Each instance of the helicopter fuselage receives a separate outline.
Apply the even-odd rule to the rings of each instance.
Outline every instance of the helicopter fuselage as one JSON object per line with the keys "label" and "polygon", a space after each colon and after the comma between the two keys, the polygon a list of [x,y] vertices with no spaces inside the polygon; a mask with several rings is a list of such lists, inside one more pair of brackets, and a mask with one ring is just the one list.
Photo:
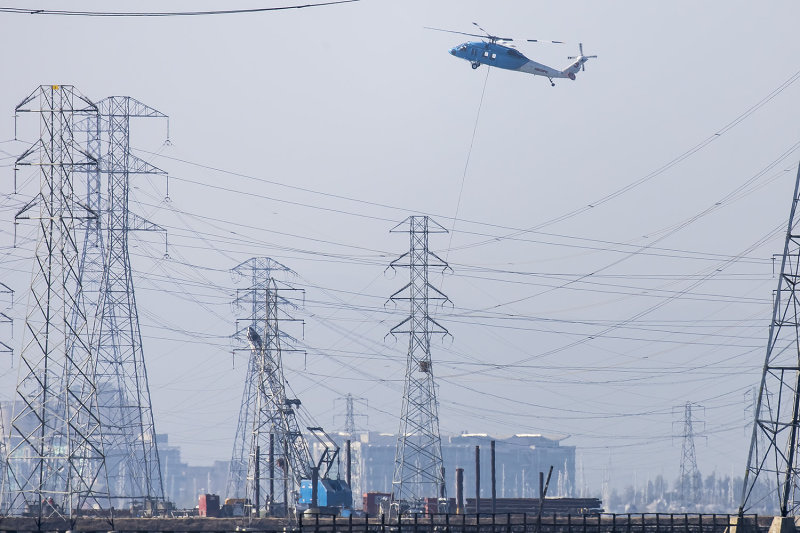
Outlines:
{"label": "helicopter fuselage", "polygon": [[576,57],[576,61],[563,70],[558,70],[531,60],[514,48],[493,42],[477,41],[464,43],[451,49],[450,54],[468,61],[476,68],[482,64],[494,67],[523,72],[549,78],[566,78],[575,79],[575,75],[586,60],[583,56]]}

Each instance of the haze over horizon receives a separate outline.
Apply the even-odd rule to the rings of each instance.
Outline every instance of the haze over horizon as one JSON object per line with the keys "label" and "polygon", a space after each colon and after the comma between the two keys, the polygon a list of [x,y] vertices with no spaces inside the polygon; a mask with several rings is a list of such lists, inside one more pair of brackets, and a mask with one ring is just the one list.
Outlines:
{"label": "haze over horizon", "polygon": [[[36,116],[14,116],[14,107],[40,84],[71,84],[92,100],[126,94],[169,115],[169,131],[162,119],[132,121],[133,152],[170,175],[135,177],[130,209],[168,230],[168,249],[161,234],[131,233],[130,247],[156,430],[167,434],[192,465],[230,459],[247,359],[230,338],[235,328],[233,267],[251,257],[271,257],[295,271],[284,280],[306,292],[290,327],[302,352],[285,354],[286,379],[313,419],[333,432],[342,419],[339,398],[349,393],[368,400],[369,430],[397,432],[405,364],[405,339],[386,335],[408,312],[386,300],[407,282],[407,273],[386,268],[408,248],[408,235],[389,232],[409,215],[428,214],[450,232],[431,236],[431,248],[454,269],[433,279],[454,304],[436,308],[435,318],[453,334],[432,345],[442,433],[544,433],[576,447],[591,487],[598,490],[607,471],[615,488],[662,474],[671,483],[679,474],[682,407],[687,402],[698,403],[697,458],[702,474],[744,475],[753,391],[761,376],[779,262],[800,154],[796,23],[800,8],[796,2],[565,2],[363,1],[333,6],[243,15],[154,18],[61,17],[0,13],[6,76],[0,90],[0,172],[3,176],[0,234],[4,283],[14,289],[14,332],[0,330],[15,356],[0,356],[0,402],[13,397],[37,227],[14,223],[14,214],[39,190],[37,169],[21,169],[14,178],[14,160],[40,135]],[[475,20],[492,33],[512,36],[526,57],[562,69],[581,44],[592,58],[573,82],[481,67],[475,70],[447,51],[470,38],[427,30],[426,26],[471,32]],[[220,8],[214,1],[174,1],[169,10]],[[115,10],[164,10],[161,2],[115,4]],[[69,9],[106,10],[104,2],[74,1]],[[285,4],[241,0],[227,9]],[[59,2],[36,0],[40,8],[61,9]],[[533,44],[525,39],[563,40],[566,44]]]}

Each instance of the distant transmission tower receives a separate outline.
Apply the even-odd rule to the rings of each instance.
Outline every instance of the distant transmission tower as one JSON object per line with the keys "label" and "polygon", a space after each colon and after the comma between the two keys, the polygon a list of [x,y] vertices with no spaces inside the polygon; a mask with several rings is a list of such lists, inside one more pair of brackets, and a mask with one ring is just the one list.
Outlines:
{"label": "distant transmission tower", "polygon": [[[800,280],[800,217],[797,212],[800,183],[800,166],[798,168],[777,288],[774,297],[774,305],[763,370],[756,407],[752,435],[739,510],[740,515],[755,505],[766,503],[775,506],[783,517],[800,514],[800,494],[797,489],[800,482],[800,468],[798,464],[798,445],[800,425],[800,339],[800,289],[797,284]],[[758,485],[769,487],[768,494],[763,494]]]}
{"label": "distant transmission tower", "polygon": [[351,435],[355,435],[358,429],[357,430],[356,418],[368,418],[366,414],[356,413],[356,404],[367,405],[367,398],[354,397],[350,392],[343,397],[336,398],[333,403],[344,402],[344,414],[335,416],[334,418],[340,417],[344,418],[343,432]]}
{"label": "distant transmission tower", "polygon": [[[167,118],[164,114],[130,97],[115,95],[98,103],[106,149],[101,158],[101,172],[108,177],[107,206],[99,202],[99,184],[90,176],[90,198],[105,216],[105,258],[92,342],[97,352],[97,382],[101,421],[103,429],[110,495],[115,506],[120,507],[127,503],[164,500],[164,493],[148,381],[143,351],[128,245],[129,232],[134,231],[165,231],[160,227],[129,211],[130,178],[132,174],[164,174],[160,170],[134,156],[130,147],[130,119],[134,117]],[[90,225],[86,233],[91,245],[103,242],[103,236]],[[96,275],[96,264],[86,262],[84,266],[86,278]],[[97,259],[87,251],[86,258]]]}
{"label": "distant transmission tower", "polygon": [[445,302],[450,299],[429,282],[429,272],[431,268],[448,269],[448,264],[429,249],[429,234],[434,233],[447,233],[444,228],[425,216],[412,216],[391,231],[405,225],[410,238],[410,250],[389,264],[391,268],[404,267],[409,269],[411,281],[389,298],[394,301],[407,301],[409,305],[409,316],[389,331],[392,335],[408,334],[408,348],[404,390],[392,485],[394,508],[400,511],[406,505],[413,505],[425,497],[444,496],[445,487],[442,470],[443,465],[436,392],[430,346],[431,336],[435,334],[448,334],[447,330],[431,317],[429,307],[431,301]]}
{"label": "distant transmission tower", "polygon": [[683,428],[681,457],[679,481],[679,496],[681,504],[684,508],[698,503],[702,486],[702,479],[697,464],[694,439],[695,437],[694,424],[696,421],[693,417],[692,409],[699,406],[687,401],[683,407]]}
{"label": "distant transmission tower", "polygon": [[71,515],[87,507],[109,508],[105,493],[106,475],[95,384],[94,361],[90,348],[87,317],[82,311],[81,286],[78,275],[79,251],[75,238],[76,220],[95,217],[82,204],[74,189],[74,174],[96,164],[95,160],[79,149],[72,135],[80,118],[97,115],[98,107],[72,87],[52,85],[39,87],[16,108],[17,113],[34,112],[40,114],[41,136],[16,162],[16,166],[35,165],[40,167],[40,189],[38,195],[17,213],[16,220],[36,220],[39,228],[30,293],[30,304],[26,314],[21,354],[21,369],[11,421],[3,507],[8,512],[18,513],[26,508],[40,518],[53,513]]}
{"label": "distant transmission tower", "polygon": [[269,258],[252,258],[233,269],[234,275],[249,280],[250,286],[237,292],[235,306],[247,310],[247,315],[237,323],[237,335],[249,344],[250,356],[228,480],[228,495],[248,498],[259,511],[263,501],[270,514],[286,514],[291,500],[289,495],[299,483],[300,478],[311,478],[312,457],[307,442],[301,433],[295,412],[301,401],[287,397],[282,362],[282,351],[293,351],[282,348],[282,339],[289,337],[281,330],[280,323],[289,319],[280,316],[280,306],[290,303],[280,293],[294,288],[279,288],[274,275],[292,270]]}

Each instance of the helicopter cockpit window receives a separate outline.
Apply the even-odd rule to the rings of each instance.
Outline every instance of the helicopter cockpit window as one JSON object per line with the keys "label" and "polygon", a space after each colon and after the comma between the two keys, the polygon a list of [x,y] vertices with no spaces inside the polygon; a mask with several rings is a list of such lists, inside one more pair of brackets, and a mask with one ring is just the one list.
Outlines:
{"label": "helicopter cockpit window", "polygon": [[461,45],[463,46],[459,47],[459,51],[466,51],[467,47],[466,45]]}

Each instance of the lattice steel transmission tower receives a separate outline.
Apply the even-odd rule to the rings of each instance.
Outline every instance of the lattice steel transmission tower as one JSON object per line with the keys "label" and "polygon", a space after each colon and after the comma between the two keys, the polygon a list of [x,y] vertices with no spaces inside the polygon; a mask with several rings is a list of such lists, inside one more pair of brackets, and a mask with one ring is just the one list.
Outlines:
{"label": "lattice steel transmission tower", "polygon": [[16,107],[17,114],[31,112],[40,114],[40,139],[17,159],[16,166],[35,165],[40,167],[40,189],[38,194],[17,213],[16,220],[36,220],[39,230],[30,289],[30,303],[26,312],[21,354],[21,371],[16,390],[16,402],[10,423],[9,448],[6,458],[7,474],[3,489],[3,508],[12,514],[27,509],[40,518],[53,513],[72,515],[87,507],[108,508],[105,465],[95,381],[95,362],[90,348],[87,316],[82,310],[81,281],[78,275],[79,253],[76,237],[76,221],[94,217],[77,196],[74,187],[75,174],[98,163],[80,148],[73,137],[76,122],[85,117],[98,115],[97,106],[73,87],[52,85],[39,87]]}
{"label": "lattice steel transmission tower", "polygon": [[[3,494],[7,471],[6,457],[8,452],[7,441],[9,434],[6,419],[8,413],[4,414],[4,409],[0,405],[0,516],[5,512]],[[9,338],[4,336],[9,343],[0,340],[0,353],[5,353],[10,354],[12,358],[14,350],[10,343],[13,336],[13,318],[5,312],[0,312],[0,325],[8,325],[10,332]],[[13,306],[14,292],[9,286],[4,283],[0,282],[0,295],[10,295],[10,302],[6,305],[6,310],[10,311]]]}
{"label": "lattice steel transmission tower", "polygon": [[344,430],[351,435],[355,433],[355,419],[353,405],[353,398],[351,394],[346,395],[346,407],[345,422],[345,426]]}
{"label": "lattice steel transmission tower", "polygon": [[235,281],[246,281],[248,285],[242,289],[237,289],[236,296],[232,303],[239,317],[236,321],[236,330],[232,338],[237,345],[236,350],[244,350],[249,354],[247,372],[242,397],[239,416],[229,472],[227,494],[233,497],[245,497],[247,490],[247,475],[250,457],[251,434],[256,413],[255,407],[258,376],[259,355],[252,352],[247,339],[254,336],[248,332],[251,328],[260,339],[266,338],[264,330],[266,313],[266,290],[274,273],[287,273],[291,270],[267,257],[253,257],[231,269],[231,274]]}
{"label": "lattice steel transmission tower", "polygon": [[[9,286],[4,283],[0,282],[0,295],[9,295],[10,301],[6,308],[8,310],[13,307],[14,291]],[[8,314],[6,312],[0,311],[0,324],[9,324],[10,335],[13,339],[13,318]],[[0,340],[0,353],[13,353],[13,347],[8,343]],[[2,436],[0,436],[0,440],[2,440]]]}
{"label": "lattice steel transmission tower", "polygon": [[[800,167],[798,167],[780,271],[769,332],[765,359],[755,412],[753,428],[739,511],[741,515],[752,507],[766,503],[775,507],[783,517],[800,513],[800,468],[798,464],[798,441],[800,437],[800,289],[800,233],[798,207],[800,180]],[[758,484],[769,486],[768,493],[764,495]]]}
{"label": "lattice steel transmission tower", "polygon": [[368,406],[367,399],[359,397],[354,397],[350,392],[344,396],[335,399],[334,402],[335,403],[340,401],[344,403],[344,415],[334,415],[334,422],[337,417],[344,418],[343,425],[343,432],[354,436],[358,430],[356,419],[360,418],[367,419],[368,415],[361,413],[356,413],[356,404],[360,404],[363,406]]}
{"label": "lattice steel transmission tower", "polygon": [[695,437],[694,424],[696,421],[693,417],[692,409],[699,406],[687,401],[683,407],[683,428],[681,458],[679,480],[679,496],[681,504],[684,508],[694,504],[698,503],[702,486],[702,479],[697,464],[694,439]]}
{"label": "lattice steel transmission tower", "polygon": [[[96,350],[99,411],[103,430],[110,495],[114,504],[120,506],[133,502],[142,503],[164,499],[163,484],[133,281],[128,245],[129,233],[133,231],[164,231],[162,228],[129,211],[130,177],[135,174],[164,174],[161,170],[139,159],[130,152],[130,122],[133,117],[166,118],[162,113],[128,96],[113,96],[99,102],[103,148],[100,171],[107,179],[107,199],[104,206],[99,200],[99,184],[90,176],[89,194],[95,205],[102,208],[104,224],[98,232],[94,230],[86,234],[93,240],[104,240],[105,254],[92,343]],[[95,275],[95,265],[85,263],[86,275]]]}
{"label": "lattice steel transmission tower", "polygon": [[82,169],[86,182],[85,206],[94,216],[81,221],[84,231],[78,274],[81,280],[83,304],[89,325],[89,332],[94,331],[94,321],[96,317],[104,269],[105,249],[102,228],[102,204],[100,162],[102,157],[101,118],[99,114],[82,117],[76,122],[74,134],[77,143],[82,141],[85,151],[93,159],[98,161],[97,165],[86,166]]}
{"label": "lattice steel transmission tower", "polygon": [[410,239],[410,250],[390,264],[390,268],[404,267],[409,269],[411,281],[389,298],[393,301],[407,301],[409,305],[409,316],[389,331],[391,335],[408,334],[408,348],[404,390],[392,485],[393,507],[401,511],[405,505],[414,505],[425,497],[446,496],[442,469],[443,465],[437,401],[430,345],[432,334],[448,335],[448,331],[431,316],[429,307],[432,302],[444,303],[450,299],[429,282],[430,269],[449,269],[447,263],[429,249],[429,234],[434,233],[446,233],[447,230],[426,216],[412,216],[391,231],[395,232],[402,226],[407,226]]}
{"label": "lattice steel transmission tower", "polygon": [[289,508],[290,494],[303,478],[311,478],[312,458],[308,444],[302,434],[295,413],[301,401],[287,397],[282,362],[282,352],[295,350],[283,348],[282,341],[292,338],[281,329],[281,323],[292,319],[281,315],[281,307],[291,303],[279,293],[298,289],[279,286],[275,276],[279,273],[291,273],[290,269],[269,258],[252,258],[232,269],[236,277],[248,279],[250,286],[237,292],[235,307],[247,310],[247,315],[237,322],[237,336],[248,343],[250,355],[228,480],[228,495],[248,498],[259,511],[263,503],[270,514],[285,514]]}

